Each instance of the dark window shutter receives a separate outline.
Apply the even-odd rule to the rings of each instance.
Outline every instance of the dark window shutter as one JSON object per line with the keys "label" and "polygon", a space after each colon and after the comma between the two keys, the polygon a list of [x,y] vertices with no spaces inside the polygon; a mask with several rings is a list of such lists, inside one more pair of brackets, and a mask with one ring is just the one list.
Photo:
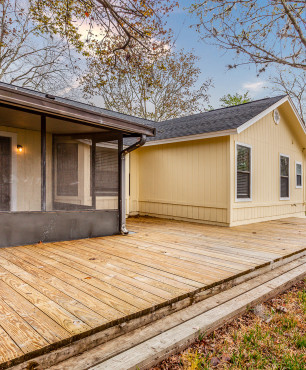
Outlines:
{"label": "dark window shutter", "polygon": [[246,199],[251,197],[251,149],[247,147],[241,145],[237,145],[237,199]]}
{"label": "dark window shutter", "polygon": [[58,143],[57,146],[57,195],[62,196],[78,196],[78,144],[74,143]]}

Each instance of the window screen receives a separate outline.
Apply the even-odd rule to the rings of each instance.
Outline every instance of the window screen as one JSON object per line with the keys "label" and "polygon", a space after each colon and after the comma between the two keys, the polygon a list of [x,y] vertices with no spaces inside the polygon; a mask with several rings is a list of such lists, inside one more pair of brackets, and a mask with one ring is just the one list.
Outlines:
{"label": "window screen", "polygon": [[289,157],[284,156],[280,156],[280,197],[283,198],[289,198]]}
{"label": "window screen", "polygon": [[108,148],[102,147],[97,145],[96,150],[96,196],[102,195],[106,196],[118,195],[118,149]]}
{"label": "window screen", "polygon": [[78,144],[74,143],[58,143],[56,149],[57,147],[57,196],[78,196]]}
{"label": "window screen", "polygon": [[240,145],[237,145],[237,199],[249,199],[251,196],[251,148]]}
{"label": "window screen", "polygon": [[298,187],[302,187],[302,164],[300,163],[296,163],[296,186]]}

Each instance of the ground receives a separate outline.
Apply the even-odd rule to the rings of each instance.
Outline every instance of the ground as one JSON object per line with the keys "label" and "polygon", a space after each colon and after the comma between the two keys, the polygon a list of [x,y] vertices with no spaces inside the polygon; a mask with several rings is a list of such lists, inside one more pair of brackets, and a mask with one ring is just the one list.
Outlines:
{"label": "ground", "polygon": [[201,332],[197,342],[180,354],[170,357],[152,370],[179,369],[280,369],[299,370],[306,369],[306,279],[295,285],[289,290],[261,305],[249,310],[246,314],[225,325],[206,337]]}

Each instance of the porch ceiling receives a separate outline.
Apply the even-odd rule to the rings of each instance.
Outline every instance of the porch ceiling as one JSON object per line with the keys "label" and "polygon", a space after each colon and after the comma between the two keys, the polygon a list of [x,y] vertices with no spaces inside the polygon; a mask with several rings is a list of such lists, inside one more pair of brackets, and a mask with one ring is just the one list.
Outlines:
{"label": "porch ceiling", "polygon": [[[14,109],[4,107],[0,107],[0,126],[5,126],[17,128],[21,129],[25,129],[37,131],[41,131],[41,120],[40,115],[30,113]],[[69,121],[64,120],[51,117],[46,117],[46,124],[47,133],[60,134],[95,133],[107,132],[110,131],[101,127],[97,127],[74,123]]]}

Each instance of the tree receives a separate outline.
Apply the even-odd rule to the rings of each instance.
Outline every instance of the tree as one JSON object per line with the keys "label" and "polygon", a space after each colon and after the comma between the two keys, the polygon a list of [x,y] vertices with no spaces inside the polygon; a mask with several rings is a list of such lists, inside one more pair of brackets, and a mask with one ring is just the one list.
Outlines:
{"label": "tree", "polygon": [[59,38],[55,40],[48,34],[39,35],[37,26],[31,20],[30,12],[25,1],[17,0],[2,0],[0,3],[0,79],[1,81],[35,89],[42,91],[54,92],[65,87],[71,79],[74,71],[71,65],[72,57],[68,58],[66,46]]}
{"label": "tree", "polygon": [[271,64],[283,65],[297,69],[306,69],[306,61],[305,57],[306,49],[306,9],[305,0],[264,0],[260,1],[252,0],[232,0],[221,1],[217,0],[203,1],[199,0],[189,9],[192,13],[196,14],[199,20],[197,26],[203,40],[212,39],[213,43],[227,50],[235,50],[238,56],[243,58],[238,64],[230,65],[230,69],[241,64],[254,63],[260,66],[259,72],[263,71]]}
{"label": "tree", "polygon": [[191,53],[184,53],[184,51],[173,53],[169,50],[164,50],[164,53],[161,55],[135,59],[131,61],[123,60],[117,67],[115,71],[106,71],[95,59],[91,61],[88,68],[90,72],[84,77],[83,82],[85,90],[88,96],[102,96],[106,108],[114,110],[119,112],[157,121],[161,121],[177,117],[194,113],[205,109],[205,104],[208,100],[207,90],[211,85],[211,81],[207,80],[202,83],[198,89],[194,88],[200,77],[200,69],[195,66],[198,58]]}
{"label": "tree", "polygon": [[235,95],[230,94],[224,95],[224,96],[220,98],[220,102],[224,104],[221,105],[221,107],[226,107],[238,105],[250,102],[251,100],[252,99],[248,96],[249,92],[248,91],[242,95],[238,93],[234,94]]}
{"label": "tree", "polygon": [[272,82],[272,89],[277,92],[286,94],[290,96],[295,104],[299,113],[305,123],[306,113],[306,71],[294,71],[286,69],[278,69],[276,75],[269,80]]}
{"label": "tree", "polygon": [[40,32],[47,32],[65,38],[69,47],[74,49],[86,57],[93,56],[100,59],[105,68],[114,66],[123,59],[131,60],[136,51],[142,54],[154,54],[170,41],[170,31],[165,29],[165,22],[164,18],[177,4],[172,0],[58,0],[54,1],[36,0],[30,0],[33,19],[39,24]]}

